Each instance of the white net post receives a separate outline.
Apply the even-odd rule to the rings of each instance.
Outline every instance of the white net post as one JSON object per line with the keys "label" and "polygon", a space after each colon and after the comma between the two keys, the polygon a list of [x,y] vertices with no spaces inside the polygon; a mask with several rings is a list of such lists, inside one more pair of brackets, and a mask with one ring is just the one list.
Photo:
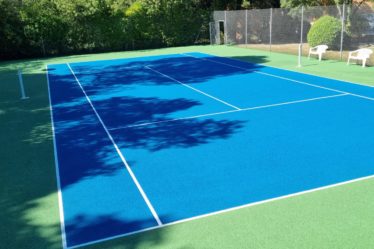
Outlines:
{"label": "white net post", "polygon": [[343,54],[343,48],[344,38],[345,22],[345,17],[346,5],[344,2],[343,7],[343,8],[341,20],[341,32],[340,49],[340,60],[342,60]]}
{"label": "white net post", "polygon": [[18,70],[19,86],[20,84],[21,98],[22,100],[27,99],[28,99],[28,98],[25,93],[24,85],[23,80],[22,73],[21,69]]}
{"label": "white net post", "polygon": [[302,50],[302,44],[299,44],[298,53],[298,67],[301,67],[302,66],[301,62]]}

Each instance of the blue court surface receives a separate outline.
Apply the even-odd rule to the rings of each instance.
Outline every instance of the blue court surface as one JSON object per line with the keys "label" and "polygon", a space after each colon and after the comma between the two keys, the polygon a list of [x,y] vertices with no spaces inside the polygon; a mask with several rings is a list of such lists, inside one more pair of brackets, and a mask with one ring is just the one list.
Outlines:
{"label": "blue court surface", "polygon": [[75,247],[148,230],[280,197],[292,195],[374,175],[374,88],[220,57],[198,53],[188,53],[115,60],[53,65],[48,65],[48,77],[54,129],[57,171],[60,189],[60,207],[65,247]]}

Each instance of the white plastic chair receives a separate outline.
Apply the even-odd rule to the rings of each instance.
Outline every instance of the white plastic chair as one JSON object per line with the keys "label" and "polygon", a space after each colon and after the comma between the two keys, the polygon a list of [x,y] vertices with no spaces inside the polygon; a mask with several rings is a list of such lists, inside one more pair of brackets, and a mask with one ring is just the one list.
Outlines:
{"label": "white plastic chair", "polygon": [[364,48],[363,49],[359,49],[351,52],[349,53],[347,65],[351,64],[350,63],[351,58],[352,59],[358,61],[356,60],[361,60],[362,62],[362,67],[365,67],[366,65],[367,59],[369,59],[371,54],[374,52],[370,49]]}
{"label": "white plastic chair", "polygon": [[313,55],[318,55],[319,59],[320,62],[322,59],[322,55],[327,52],[325,51],[329,48],[328,47],[327,45],[318,45],[318,46],[310,48],[309,51],[308,59],[310,59],[310,57],[313,53]]}

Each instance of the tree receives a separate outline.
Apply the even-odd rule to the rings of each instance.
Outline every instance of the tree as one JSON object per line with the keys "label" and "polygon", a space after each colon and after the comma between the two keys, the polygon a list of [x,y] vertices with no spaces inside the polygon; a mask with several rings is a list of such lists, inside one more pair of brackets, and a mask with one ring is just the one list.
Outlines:
{"label": "tree", "polygon": [[350,4],[351,6],[354,2],[356,4],[356,8],[367,2],[374,2],[374,0],[356,0],[358,1],[352,0],[281,0],[281,7],[284,8],[296,8],[302,6],[328,6],[335,5],[340,15],[342,15],[342,10],[341,5],[346,4]]}
{"label": "tree", "polygon": [[0,45],[0,58],[13,58],[17,56],[17,54],[26,52],[24,47],[27,47],[25,43],[25,38],[23,30],[23,25],[19,14],[19,10],[21,6],[22,1],[6,0],[0,0]]}
{"label": "tree", "polygon": [[151,19],[151,23],[156,27],[157,31],[161,34],[163,43],[168,46],[177,45],[175,46],[193,44],[196,40],[199,34],[199,32],[203,26],[208,25],[210,11],[199,8],[200,1],[169,0],[141,0],[141,3],[146,11],[146,16]]}
{"label": "tree", "polygon": [[269,0],[265,1],[259,0],[244,0],[242,6],[243,8],[247,9],[251,9],[256,8],[254,9],[261,8],[279,8],[280,6],[280,0]]}

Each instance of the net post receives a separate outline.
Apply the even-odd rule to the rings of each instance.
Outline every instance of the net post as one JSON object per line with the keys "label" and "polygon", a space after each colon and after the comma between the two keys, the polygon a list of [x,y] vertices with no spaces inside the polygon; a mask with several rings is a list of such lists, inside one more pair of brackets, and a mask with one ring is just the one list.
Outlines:
{"label": "net post", "polygon": [[296,67],[300,67],[298,68],[302,67],[301,63],[302,49],[302,44],[299,44],[298,51],[298,66]]}
{"label": "net post", "polygon": [[271,53],[272,50],[272,20],[273,12],[273,8],[270,8],[270,13],[269,28],[269,49]]}
{"label": "net post", "polygon": [[341,20],[341,33],[340,50],[340,60],[342,60],[343,54],[343,50],[344,34],[344,29],[345,23],[344,25],[345,19],[345,14],[346,6],[345,1],[343,4],[343,8]]}
{"label": "net post", "polygon": [[26,96],[24,86],[22,74],[22,70],[20,69],[18,69],[18,73],[17,71],[19,82],[21,94],[21,100],[24,100],[29,98]]}

